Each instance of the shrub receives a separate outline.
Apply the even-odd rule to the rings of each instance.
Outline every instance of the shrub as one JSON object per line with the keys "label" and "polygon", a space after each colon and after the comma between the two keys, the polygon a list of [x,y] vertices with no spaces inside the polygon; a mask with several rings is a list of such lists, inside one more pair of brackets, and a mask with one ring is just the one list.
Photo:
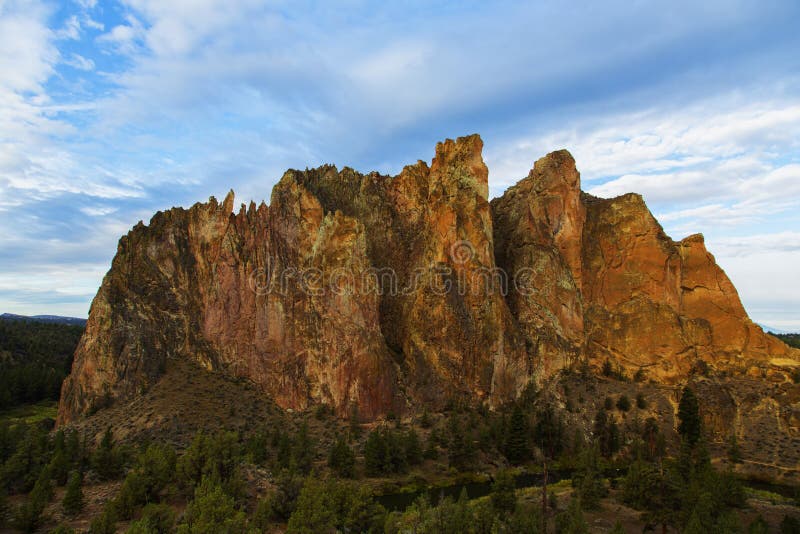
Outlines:
{"label": "shrub", "polygon": [[244,513],[236,508],[234,499],[225,493],[221,485],[210,477],[204,477],[195,491],[194,498],[188,505],[182,522],[178,528],[178,534],[209,534],[217,532],[223,532],[227,534],[244,534],[246,530],[246,517]]}
{"label": "shrub", "polygon": [[82,490],[82,482],[80,473],[77,471],[73,471],[70,476],[66,488],[66,492],[62,502],[62,506],[64,510],[65,514],[73,516],[78,514],[84,508],[84,498]]}

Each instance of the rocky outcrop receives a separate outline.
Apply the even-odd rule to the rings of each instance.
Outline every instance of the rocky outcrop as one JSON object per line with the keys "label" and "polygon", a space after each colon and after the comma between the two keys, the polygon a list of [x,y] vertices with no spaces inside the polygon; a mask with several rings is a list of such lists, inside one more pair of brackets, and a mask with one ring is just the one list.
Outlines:
{"label": "rocky outcrop", "polygon": [[367,419],[421,404],[437,407],[459,395],[496,405],[515,398],[531,380],[539,380],[584,359],[597,368],[607,359],[632,372],[642,370],[655,380],[674,383],[700,364],[743,374],[764,366],[796,364],[797,354],[749,321],[733,287],[697,235],[675,243],[663,231],[637,194],[603,201],[582,193],[574,159],[564,150],[538,160],[530,174],[499,198],[488,203],[488,171],[482,159],[480,137],[471,136],[438,144],[431,166],[421,161],[391,177],[326,166],[311,170],[287,172],[273,190],[270,203],[233,209],[233,197],[156,214],[147,226],[140,223],[121,239],[116,256],[93,303],[86,331],[77,351],[72,372],[63,387],[58,419],[61,424],[121,398],[132,398],[158,381],[169,359],[190,359],[206,368],[252,381],[284,408],[301,409],[323,401],[345,415],[354,403]]}

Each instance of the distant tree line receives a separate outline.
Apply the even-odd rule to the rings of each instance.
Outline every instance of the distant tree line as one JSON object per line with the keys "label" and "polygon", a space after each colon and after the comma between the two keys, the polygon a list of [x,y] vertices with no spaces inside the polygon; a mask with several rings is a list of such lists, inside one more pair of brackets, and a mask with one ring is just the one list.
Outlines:
{"label": "distant tree line", "polygon": [[61,385],[72,365],[73,355],[84,329],[82,326],[19,320],[0,320],[0,410],[49,399],[58,399]]}
{"label": "distant tree line", "polygon": [[800,348],[800,334],[796,333],[790,334],[773,334],[778,338],[782,340],[786,344],[795,348]]}

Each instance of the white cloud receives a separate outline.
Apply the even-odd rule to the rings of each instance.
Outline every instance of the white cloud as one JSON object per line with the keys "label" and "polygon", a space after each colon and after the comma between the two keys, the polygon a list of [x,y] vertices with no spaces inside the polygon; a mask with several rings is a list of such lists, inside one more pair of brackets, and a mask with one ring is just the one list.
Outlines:
{"label": "white cloud", "polygon": [[141,49],[141,41],[147,33],[139,20],[134,15],[126,15],[127,24],[122,24],[115,26],[109,31],[97,37],[97,42],[103,45],[109,46],[116,51],[123,54],[133,54]]}
{"label": "white cloud", "polygon": [[84,57],[78,54],[73,53],[64,63],[70,66],[79,70],[86,71],[91,71],[95,69],[95,64],[93,60]]}
{"label": "white cloud", "polygon": [[115,213],[118,209],[114,207],[108,206],[92,206],[90,207],[84,207],[80,208],[80,211],[85,214],[94,217],[100,217]]}
{"label": "white cloud", "polygon": [[80,39],[81,29],[81,25],[77,15],[71,15],[65,22],[63,27],[59,30],[55,32],[55,36],[60,39],[65,39],[76,40]]}

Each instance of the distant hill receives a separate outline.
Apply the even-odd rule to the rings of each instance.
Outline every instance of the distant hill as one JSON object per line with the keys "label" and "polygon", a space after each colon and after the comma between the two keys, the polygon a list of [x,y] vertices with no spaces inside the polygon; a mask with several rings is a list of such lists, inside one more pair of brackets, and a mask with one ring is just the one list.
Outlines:
{"label": "distant hill", "polygon": [[0,316],[0,320],[21,321],[19,320],[49,323],[53,323],[70,325],[85,326],[87,320],[80,318],[62,316],[52,315],[43,315],[27,316],[8,313],[4,313]]}
{"label": "distant hill", "polygon": [[71,369],[73,355],[84,329],[84,320],[72,319],[81,323],[65,323],[60,320],[72,318],[57,318],[43,319],[5,314],[0,317],[0,381],[0,411],[20,405],[58,398],[62,381]]}

